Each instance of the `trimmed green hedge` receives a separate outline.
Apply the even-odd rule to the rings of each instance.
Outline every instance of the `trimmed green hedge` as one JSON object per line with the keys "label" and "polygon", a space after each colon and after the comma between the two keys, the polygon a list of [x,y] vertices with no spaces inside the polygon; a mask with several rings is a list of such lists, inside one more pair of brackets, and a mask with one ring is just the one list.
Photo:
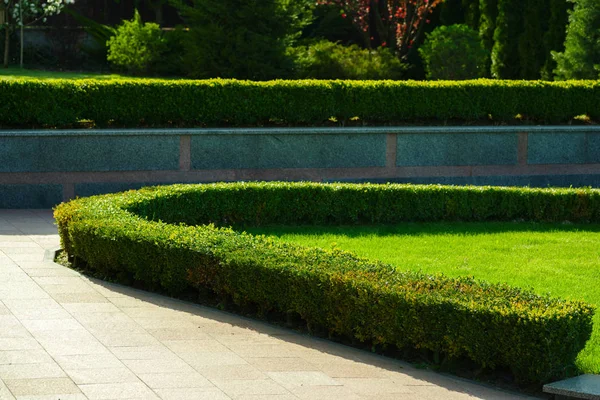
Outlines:
{"label": "trimmed green hedge", "polygon": [[572,364],[591,334],[594,308],[586,303],[539,296],[524,290],[462,278],[457,279],[410,272],[398,272],[393,266],[360,258],[348,252],[310,248],[284,243],[265,236],[254,236],[209,224],[254,224],[269,223],[292,224],[383,223],[431,220],[473,220],[600,221],[600,191],[589,189],[547,189],[352,184],[282,183],[233,183],[229,184],[178,185],[79,199],[57,206],[55,213],[63,245],[69,255],[86,261],[90,269],[112,276],[126,273],[150,286],[176,294],[189,287],[209,289],[219,294],[231,296],[238,304],[254,303],[264,310],[297,313],[310,324],[326,327],[331,332],[377,343],[422,348],[455,356],[465,356],[485,367],[508,366],[521,381],[544,382],[563,375],[566,368]]}
{"label": "trimmed green hedge", "polygon": [[480,80],[455,82],[449,81],[281,81],[259,82],[228,80],[189,81],[185,80],[28,80],[0,80],[2,103],[0,110],[0,126],[71,126],[82,120],[92,121],[101,126],[112,124],[120,126],[259,126],[272,124],[311,125],[325,124],[332,116],[342,121],[357,117],[363,122],[383,124],[390,123],[457,120],[466,122],[492,118],[493,122],[513,121],[516,115],[542,123],[566,123],[576,116],[587,114],[593,119],[600,118],[600,81],[570,81],[560,82]]}

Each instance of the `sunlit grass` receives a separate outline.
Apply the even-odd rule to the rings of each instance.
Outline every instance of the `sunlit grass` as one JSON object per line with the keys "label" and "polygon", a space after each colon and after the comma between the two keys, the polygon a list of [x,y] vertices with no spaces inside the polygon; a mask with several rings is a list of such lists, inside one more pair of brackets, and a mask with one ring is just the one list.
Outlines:
{"label": "sunlit grass", "polygon": [[0,80],[12,80],[24,78],[41,79],[71,79],[75,80],[84,79],[100,79],[104,80],[117,79],[141,79],[143,78],[114,74],[107,74],[84,72],[54,71],[31,69],[22,69],[18,67],[14,67],[4,68],[0,67]]}
{"label": "sunlit grass", "polygon": [[[583,225],[511,223],[408,223],[394,226],[342,227],[275,227],[246,229],[253,233],[279,236],[283,240],[304,245],[326,248],[335,247],[353,252],[367,258],[378,259],[396,266],[400,269],[418,270],[429,273],[443,273],[448,276],[471,276],[491,282],[506,282],[514,286],[532,288],[537,292],[570,299],[582,299],[600,307],[600,225]],[[600,310],[594,318],[594,331],[591,339],[578,357],[577,364],[584,373],[600,373]]]}

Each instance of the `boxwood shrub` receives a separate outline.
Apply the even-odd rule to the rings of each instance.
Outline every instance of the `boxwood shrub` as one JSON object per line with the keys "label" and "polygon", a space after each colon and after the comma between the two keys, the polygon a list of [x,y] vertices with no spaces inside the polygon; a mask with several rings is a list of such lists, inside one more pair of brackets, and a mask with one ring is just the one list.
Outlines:
{"label": "boxwood shrub", "polygon": [[391,265],[360,258],[348,252],[299,246],[263,236],[255,236],[228,228],[223,225],[395,223],[405,221],[461,220],[600,221],[600,191],[591,189],[550,189],[353,184],[279,183],[244,183],[166,186],[79,199],[57,206],[55,213],[63,246],[69,255],[85,261],[88,268],[111,277],[125,272],[147,285],[176,294],[191,287],[232,297],[236,303],[257,305],[262,309],[299,314],[307,323],[327,328],[330,332],[380,344],[421,348],[456,356],[465,356],[485,367],[508,366],[520,381],[543,382],[562,376],[591,335],[593,307],[580,301],[566,301],[499,284],[490,284],[468,278],[452,278],[400,271]]}
{"label": "boxwood shrub", "polygon": [[518,114],[525,119],[542,123],[565,123],[577,116],[586,114],[593,120],[600,119],[600,81],[571,81],[557,82],[482,80],[464,81],[325,81],[317,80],[257,82],[230,80],[60,80],[23,80],[0,80],[0,93],[2,100],[0,111],[0,126],[72,126],[83,120],[91,121],[101,126],[111,124],[115,126],[258,126],[278,124],[293,125],[318,125],[326,123],[332,116],[339,121],[348,121],[357,117],[361,123],[387,124],[398,123],[444,123],[449,120],[468,122],[492,119],[491,123],[512,122]]}

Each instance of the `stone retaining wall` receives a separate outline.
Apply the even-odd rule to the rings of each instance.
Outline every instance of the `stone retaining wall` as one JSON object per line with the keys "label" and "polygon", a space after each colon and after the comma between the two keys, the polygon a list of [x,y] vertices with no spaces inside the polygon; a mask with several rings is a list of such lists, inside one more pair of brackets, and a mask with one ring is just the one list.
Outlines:
{"label": "stone retaining wall", "polygon": [[534,186],[587,186],[600,187],[600,126],[554,126],[534,127],[520,126],[516,127],[406,127],[328,128],[200,129],[0,131],[0,208],[46,208],[73,197],[125,190],[155,184],[250,180],[287,180],[389,182]]}

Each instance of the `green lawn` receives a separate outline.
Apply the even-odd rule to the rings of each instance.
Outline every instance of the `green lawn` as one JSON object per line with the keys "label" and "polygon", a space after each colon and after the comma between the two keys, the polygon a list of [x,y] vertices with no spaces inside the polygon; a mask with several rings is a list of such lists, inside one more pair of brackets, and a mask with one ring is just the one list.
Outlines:
{"label": "green lawn", "polygon": [[0,79],[6,80],[10,80],[22,78],[49,79],[135,79],[137,78],[122,75],[114,74],[79,73],[77,72],[49,71],[43,70],[23,69],[16,67],[4,68],[0,67]]}
{"label": "green lawn", "polygon": [[[443,273],[449,276],[466,275],[493,282],[503,282],[564,298],[583,299],[600,307],[600,225],[593,225],[514,223],[408,223],[394,226],[344,227],[272,227],[246,229],[252,233],[278,236],[283,240],[300,244],[325,248],[335,247],[353,252],[363,257],[382,260],[403,269],[419,270],[430,273]],[[577,364],[584,373],[600,373],[600,309],[595,316],[593,337],[578,357]]]}

